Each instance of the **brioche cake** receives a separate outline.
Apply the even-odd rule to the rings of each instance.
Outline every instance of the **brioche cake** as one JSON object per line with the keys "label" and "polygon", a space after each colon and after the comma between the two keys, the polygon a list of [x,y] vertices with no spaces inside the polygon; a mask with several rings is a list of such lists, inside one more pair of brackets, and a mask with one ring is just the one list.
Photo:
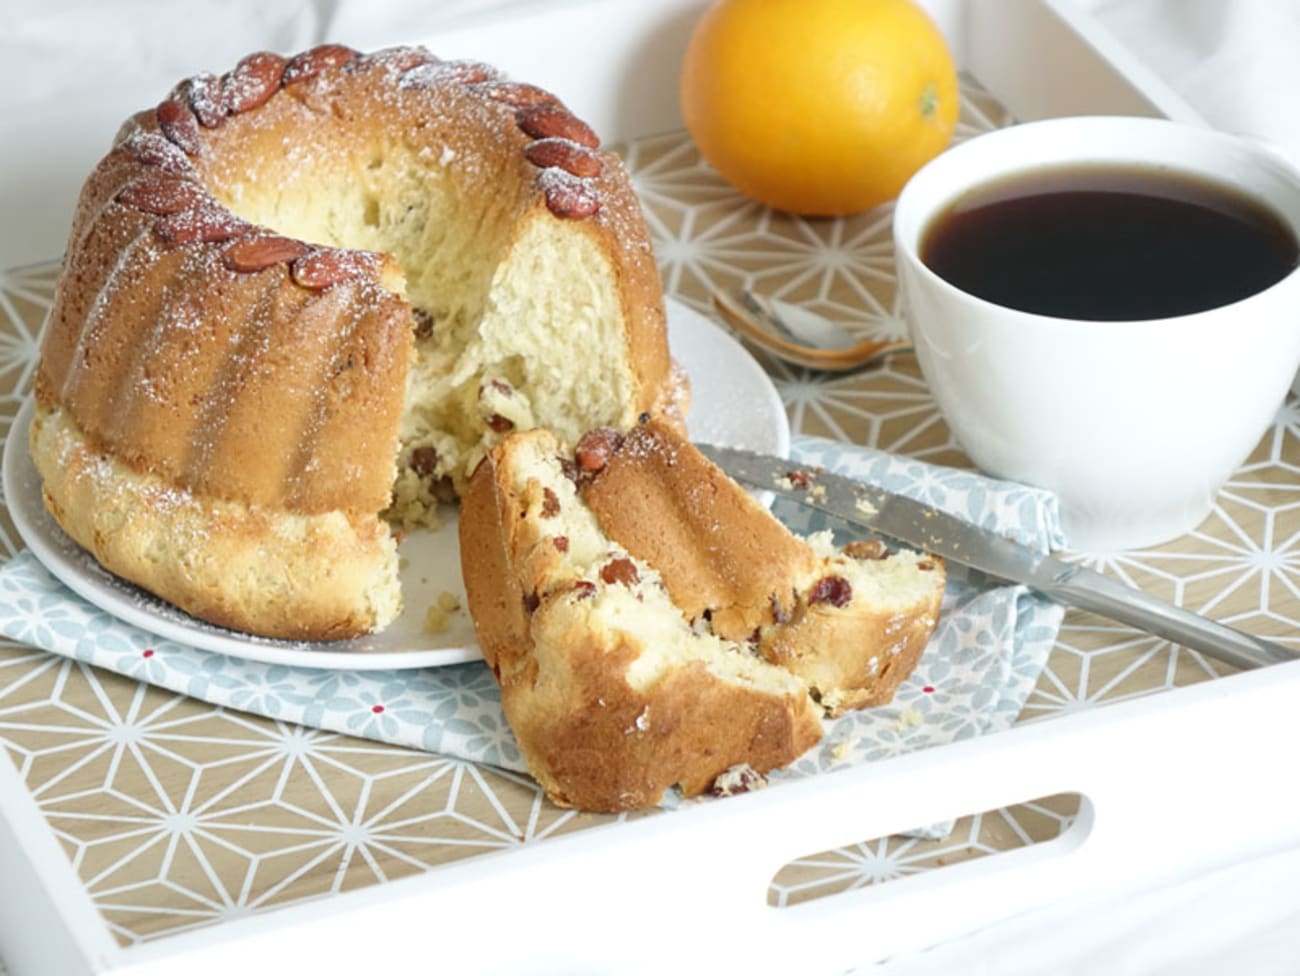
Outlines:
{"label": "brioche cake", "polygon": [[946,576],[940,559],[865,541],[837,549],[827,533],[799,539],[668,425],[651,418],[627,431],[593,429],[572,449],[545,429],[512,433],[493,446],[471,479],[462,503],[459,540],[468,604],[480,646],[501,687],[502,706],[531,772],[554,802],[587,810],[624,811],[655,805],[673,787],[689,797],[712,787],[727,772],[746,768],[760,775],[792,761],[821,739],[821,716],[887,702],[914,666],[936,624]]}
{"label": "brioche cake", "polygon": [[290,58],[259,51],[224,74],[186,78],[156,107],[130,118],[81,191],[35,380],[36,416],[29,438],[48,508],[60,525],[107,568],[209,622],[269,637],[312,640],[350,637],[382,628],[401,610],[394,532],[431,523],[438,502],[459,496],[479,459],[507,432],[541,425],[569,440],[602,423],[627,428],[644,411],[681,423],[685,389],[668,353],[662,292],[643,215],[620,160],[555,95],[472,61],[441,61],[420,47],[366,53],[326,44]]}

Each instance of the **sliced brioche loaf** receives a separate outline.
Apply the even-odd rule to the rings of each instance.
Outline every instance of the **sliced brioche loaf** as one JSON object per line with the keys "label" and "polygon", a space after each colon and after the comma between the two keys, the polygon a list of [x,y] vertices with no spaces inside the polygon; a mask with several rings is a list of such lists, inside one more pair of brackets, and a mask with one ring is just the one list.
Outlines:
{"label": "sliced brioche loaf", "polygon": [[793,535],[762,505],[673,430],[653,419],[620,436],[611,431],[593,432],[578,449],[589,457],[580,493],[607,534],[661,572],[671,597],[688,619],[708,618],[713,631],[730,640],[749,640],[763,658],[799,676],[832,717],[856,708],[887,703],[914,667],[935,626],[945,583],[945,569],[939,558],[906,550],[891,552],[878,543],[856,543],[838,551],[827,532],[804,539]]}
{"label": "sliced brioche loaf", "polygon": [[483,653],[501,685],[504,710],[534,776],[558,804],[593,810],[627,810],[655,804],[674,786],[689,797],[708,788],[729,768],[746,764],[762,774],[792,761],[821,738],[820,715],[886,702],[914,666],[935,624],[945,579],[941,561],[868,543],[835,550],[827,535],[800,540],[668,426],[649,420],[623,435],[607,429],[590,432],[572,452],[546,430],[511,434],[494,447],[469,482],[460,513],[461,554],[469,606]]}
{"label": "sliced brioche loaf", "polygon": [[822,735],[819,712],[799,678],[752,655],[748,645],[693,629],[673,603],[659,573],[608,537],[579,497],[565,469],[568,452],[548,431],[536,430],[511,435],[491,450],[472,478],[462,504],[460,527],[463,571],[470,608],[484,655],[501,684],[503,708],[533,774],[557,804],[599,811],[621,811],[654,805],[674,785],[688,796],[704,791],[728,768],[745,762],[761,773],[792,761]]}

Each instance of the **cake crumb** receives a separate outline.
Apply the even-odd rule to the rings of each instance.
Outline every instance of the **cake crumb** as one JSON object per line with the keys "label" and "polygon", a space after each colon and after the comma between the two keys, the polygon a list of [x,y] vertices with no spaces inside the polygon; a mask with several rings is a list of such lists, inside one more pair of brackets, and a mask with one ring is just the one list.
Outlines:
{"label": "cake crumb", "polygon": [[907,729],[918,727],[924,722],[924,716],[918,709],[909,706],[901,710],[898,723],[902,728]]}
{"label": "cake crumb", "polygon": [[843,762],[849,759],[855,746],[859,743],[855,737],[854,739],[845,740],[835,743],[831,750],[831,757],[834,762]]}
{"label": "cake crumb", "polygon": [[434,602],[427,608],[423,623],[423,630],[427,633],[442,633],[448,628],[453,614],[460,609],[460,601],[455,595],[446,591],[439,593]]}
{"label": "cake crumb", "polygon": [[764,788],[768,785],[767,778],[748,764],[742,763],[728,768],[716,777],[709,791],[715,797],[732,796]]}

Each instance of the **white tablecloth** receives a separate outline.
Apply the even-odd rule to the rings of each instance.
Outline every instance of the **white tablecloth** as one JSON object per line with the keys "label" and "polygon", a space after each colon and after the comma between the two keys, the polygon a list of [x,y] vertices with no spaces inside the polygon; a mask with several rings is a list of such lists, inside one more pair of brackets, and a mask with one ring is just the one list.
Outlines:
{"label": "white tablecloth", "polygon": [[[329,38],[366,48],[409,30],[413,36],[426,35],[436,26],[538,0],[283,0],[194,0],[169,5],[146,0],[7,0],[0,17],[0,268],[59,254],[79,184],[106,146],[126,108],[153,103],[175,80],[200,68],[225,66],[255,48],[297,50]],[[1119,892],[1102,902],[1057,905],[930,950],[863,967],[863,973],[900,974],[1143,974],[1288,974],[1300,971],[1300,850],[1158,890]],[[1104,24],[1214,125],[1269,139],[1300,159],[1300,3],[1295,0],[1076,0],[1091,7]]]}

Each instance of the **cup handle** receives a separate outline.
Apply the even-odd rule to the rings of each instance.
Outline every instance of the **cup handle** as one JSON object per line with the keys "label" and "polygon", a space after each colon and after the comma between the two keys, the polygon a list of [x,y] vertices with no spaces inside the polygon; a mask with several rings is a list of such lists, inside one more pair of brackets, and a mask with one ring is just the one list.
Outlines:
{"label": "cup handle", "polygon": [[[1266,153],[1295,174],[1298,181],[1300,181],[1300,149],[1248,132],[1234,131],[1230,133],[1246,143]],[[1292,395],[1300,396],[1300,370],[1298,370],[1291,383],[1290,390]]]}

